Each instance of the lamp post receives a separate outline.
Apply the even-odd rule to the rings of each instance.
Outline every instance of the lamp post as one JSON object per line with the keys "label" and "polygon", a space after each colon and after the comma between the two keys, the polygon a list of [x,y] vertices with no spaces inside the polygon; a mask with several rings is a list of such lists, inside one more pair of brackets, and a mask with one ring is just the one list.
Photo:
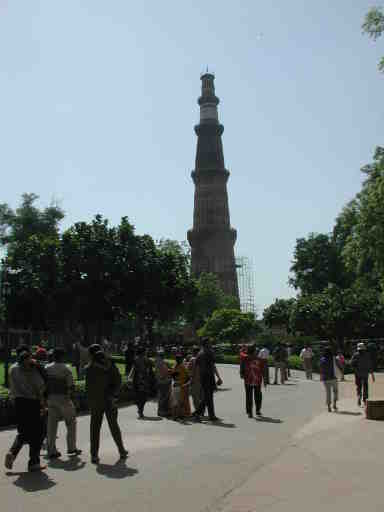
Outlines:
{"label": "lamp post", "polygon": [[9,374],[8,374],[10,358],[9,334],[8,317],[8,304],[9,290],[8,274],[6,264],[4,264],[2,272],[1,287],[1,299],[4,309],[4,331],[5,329],[4,338],[4,351],[5,355],[4,362],[4,387],[9,388]]}

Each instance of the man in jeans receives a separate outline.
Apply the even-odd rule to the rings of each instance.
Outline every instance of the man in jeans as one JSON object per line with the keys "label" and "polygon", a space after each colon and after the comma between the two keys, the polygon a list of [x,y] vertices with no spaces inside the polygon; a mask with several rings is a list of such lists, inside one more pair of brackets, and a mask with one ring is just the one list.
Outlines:
{"label": "man in jeans", "polygon": [[67,453],[70,455],[80,455],[82,451],[76,448],[76,410],[70,396],[74,386],[73,376],[71,371],[64,362],[65,352],[62,348],[56,348],[53,352],[54,362],[47,365],[45,369],[48,380],[48,432],[47,436],[48,446],[48,455],[50,459],[60,458],[61,454],[56,447],[56,442],[58,423],[63,417],[67,430]]}
{"label": "man in jeans", "polygon": [[43,412],[44,410],[44,394],[45,386],[44,381],[36,367],[32,359],[31,352],[27,346],[22,346],[17,350],[18,362],[11,367],[9,376],[10,380],[10,393],[15,402],[17,428],[18,434],[5,459],[5,467],[11,471],[15,459],[24,444],[29,444],[29,456],[28,471],[40,471],[47,468],[40,464],[40,452],[45,432]]}
{"label": "man in jeans", "polygon": [[358,400],[358,406],[361,406],[362,397],[365,405],[368,398],[369,392],[368,386],[368,382],[369,374],[371,374],[373,382],[375,381],[375,377],[373,371],[371,356],[367,350],[365,344],[361,342],[357,346],[357,350],[353,356],[351,361],[351,365],[354,371],[355,375],[355,381]]}
{"label": "man in jeans", "polygon": [[326,395],[326,401],[329,413],[332,411],[331,406],[332,401],[333,403],[333,410],[337,412],[338,390],[338,382],[336,377],[335,368],[335,359],[331,347],[326,347],[323,355],[320,360],[320,378],[323,383],[325,387]]}
{"label": "man in jeans", "polygon": [[121,460],[126,460],[128,453],[124,446],[120,428],[117,421],[118,415],[118,411],[116,401],[121,385],[121,377],[118,369],[108,356],[106,356],[99,345],[95,344],[88,349],[91,357],[91,362],[86,368],[86,389],[91,416],[90,429],[91,460],[93,464],[99,464],[99,456],[100,432],[104,414],[106,415],[107,420],[111,434],[119,452]]}

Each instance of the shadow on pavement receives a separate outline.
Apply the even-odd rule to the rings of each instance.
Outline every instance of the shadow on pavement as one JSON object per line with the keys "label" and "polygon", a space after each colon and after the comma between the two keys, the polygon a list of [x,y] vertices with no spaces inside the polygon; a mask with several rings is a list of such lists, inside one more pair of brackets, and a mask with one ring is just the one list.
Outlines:
{"label": "shadow on pavement", "polygon": [[216,391],[218,392],[225,391],[230,391],[233,389],[229,387],[218,387]]}
{"label": "shadow on pavement", "polygon": [[270,423],[279,424],[283,423],[283,420],[269,417],[265,416],[260,416],[262,417],[256,417],[255,420],[259,422],[263,422]]}
{"label": "shadow on pavement", "polygon": [[216,427],[227,428],[237,428],[237,425],[233,423],[228,423],[221,421],[217,421],[213,422],[213,421],[208,420],[203,422],[204,424],[204,425]]}
{"label": "shadow on pavement", "polygon": [[191,420],[191,418],[179,418],[177,419],[170,419],[175,422],[183,425],[192,425],[196,424],[196,422]]}
{"label": "shadow on pavement", "polygon": [[20,487],[26,492],[35,492],[43,490],[47,490],[58,484],[53,480],[44,472],[6,472],[7,476],[19,476],[13,483],[16,487]]}
{"label": "shadow on pavement", "polygon": [[74,471],[82,469],[86,464],[86,462],[81,460],[79,457],[72,457],[71,459],[65,460],[56,459],[51,461],[48,463],[50,467],[57,469],[61,469],[67,471]]}
{"label": "shadow on pavement", "polygon": [[143,416],[145,417],[141,418],[141,421],[162,421],[163,419],[162,417],[152,416]]}
{"label": "shadow on pavement", "polygon": [[138,469],[127,467],[125,462],[119,461],[115,464],[101,464],[97,465],[96,469],[97,473],[107,477],[108,478],[117,479],[121,479],[134,476],[138,473]]}
{"label": "shadow on pavement", "polygon": [[345,415],[357,416],[360,416],[364,414],[361,412],[344,411],[339,410],[335,412],[338,414]]}

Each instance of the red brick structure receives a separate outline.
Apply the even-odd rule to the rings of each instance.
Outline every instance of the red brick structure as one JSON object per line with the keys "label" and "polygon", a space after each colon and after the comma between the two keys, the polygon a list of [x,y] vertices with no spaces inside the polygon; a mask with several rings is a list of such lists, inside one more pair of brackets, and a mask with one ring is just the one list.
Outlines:
{"label": "red brick structure", "polygon": [[195,168],[191,175],[195,185],[194,208],[193,229],[188,231],[188,240],[191,247],[191,257],[192,273],[197,276],[203,272],[209,272],[217,275],[221,286],[224,292],[239,299],[239,293],[234,252],[234,246],[237,235],[236,230],[231,228],[228,202],[227,183],[230,173],[225,167],[222,141],[221,137],[224,130],[218,119],[218,110],[219,98],[215,96],[214,75],[207,72],[201,76],[202,86],[202,94],[198,101],[200,108],[200,123],[194,128],[198,138],[197,145]]}

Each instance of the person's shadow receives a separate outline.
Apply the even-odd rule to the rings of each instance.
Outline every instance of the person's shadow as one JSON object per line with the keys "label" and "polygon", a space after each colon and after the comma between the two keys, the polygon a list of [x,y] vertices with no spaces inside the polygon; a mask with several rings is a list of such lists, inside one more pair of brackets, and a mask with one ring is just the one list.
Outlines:
{"label": "person's shadow", "polygon": [[341,410],[337,410],[336,413],[337,414],[343,415],[360,416],[364,413],[360,412],[357,412]]}
{"label": "person's shadow", "polygon": [[81,460],[79,457],[71,457],[70,459],[66,460],[64,460],[56,459],[49,462],[49,466],[54,468],[66,470],[64,471],[76,471],[82,469],[86,464],[86,462]]}
{"label": "person's shadow", "polygon": [[228,423],[221,420],[217,421],[205,420],[205,418],[202,422],[204,425],[216,427],[226,428],[230,429],[237,428],[236,424],[232,423]]}
{"label": "person's shadow", "polygon": [[284,422],[281,419],[273,418],[265,416],[258,416],[260,417],[255,417],[255,420],[261,422],[269,423],[280,424]]}
{"label": "person's shadow", "polygon": [[98,473],[108,478],[117,479],[122,479],[135,476],[138,472],[136,468],[127,467],[125,461],[119,461],[114,464],[107,464],[103,463],[97,465],[96,469],[97,473]]}
{"label": "person's shadow", "polygon": [[49,489],[58,484],[53,480],[43,471],[37,472],[6,472],[7,476],[19,476],[12,484],[21,488],[26,492],[36,492]]}
{"label": "person's shadow", "polygon": [[163,419],[163,417],[153,416],[143,416],[145,417],[141,418],[141,421],[162,421]]}

